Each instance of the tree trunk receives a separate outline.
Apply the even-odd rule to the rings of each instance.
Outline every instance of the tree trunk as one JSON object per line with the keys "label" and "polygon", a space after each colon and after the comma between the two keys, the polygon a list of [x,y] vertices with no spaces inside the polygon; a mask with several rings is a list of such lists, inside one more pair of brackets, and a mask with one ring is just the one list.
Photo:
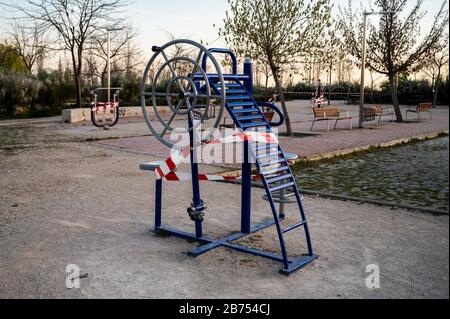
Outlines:
{"label": "tree trunk", "polygon": [[371,85],[371,103],[374,103],[374,83],[372,80]]}
{"label": "tree trunk", "polygon": [[82,108],[81,91],[81,76],[79,72],[78,73],[78,68],[77,61],[76,61],[74,49],[72,49],[71,53],[72,57],[72,61],[74,74],[74,78],[76,90],[76,103],[78,108]]}
{"label": "tree trunk", "polygon": [[102,72],[101,77],[101,86],[104,88],[108,87],[107,86],[107,67],[106,64]]}
{"label": "tree trunk", "polygon": [[397,88],[394,75],[389,75],[389,82],[391,93],[392,101],[396,117],[397,122],[403,122],[403,118],[400,107],[397,94]]}
{"label": "tree trunk", "polygon": [[78,82],[77,89],[77,103],[80,108],[82,108],[82,94],[81,89],[82,89],[81,85],[82,65],[83,59],[82,54],[83,48],[82,50],[81,44],[78,48],[78,52],[77,79],[77,84]]}
{"label": "tree trunk", "polygon": [[253,78],[254,76],[256,86],[260,87],[261,85],[260,86],[261,82],[260,81],[261,79],[259,70],[256,67],[256,71],[253,72]]}
{"label": "tree trunk", "polygon": [[432,107],[435,108],[437,103],[438,94],[440,81],[441,73],[440,67],[439,67],[437,76],[435,80],[434,86],[435,86],[434,92],[433,101]]}
{"label": "tree trunk", "polygon": [[329,71],[329,93],[328,102],[328,106],[330,106],[330,103],[332,95],[332,87],[331,83],[332,79],[332,73],[331,75],[332,69],[332,61],[330,62]]}
{"label": "tree trunk", "polygon": [[437,84],[436,87],[434,94],[432,107],[435,108],[437,104],[438,94],[439,90],[439,86]]}
{"label": "tree trunk", "polygon": [[285,101],[284,95],[283,93],[282,86],[278,77],[278,71],[276,67],[272,64],[270,65],[272,72],[272,74],[274,78],[277,92],[282,106],[282,110],[285,117],[286,131],[286,132],[288,136],[292,136],[293,134],[292,130],[289,116]]}
{"label": "tree trunk", "polygon": [[80,108],[82,108],[82,104],[81,89],[81,75],[78,73],[76,73],[75,76],[76,86],[76,90],[77,106]]}

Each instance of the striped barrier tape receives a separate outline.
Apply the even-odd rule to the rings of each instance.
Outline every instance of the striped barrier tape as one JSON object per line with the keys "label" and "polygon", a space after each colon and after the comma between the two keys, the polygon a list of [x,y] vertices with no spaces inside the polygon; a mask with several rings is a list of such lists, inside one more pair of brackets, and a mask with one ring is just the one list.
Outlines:
{"label": "striped barrier tape", "polygon": [[[198,177],[199,181],[234,181],[241,180],[243,176],[229,176],[202,174],[198,174]],[[167,181],[191,181],[192,179],[192,174],[190,173],[184,173],[172,172],[163,177]],[[260,178],[259,174],[255,175],[252,175],[252,180],[260,180]]]}
{"label": "striped barrier tape", "polygon": [[91,109],[94,111],[99,111],[100,109],[104,110],[117,108],[119,105],[119,103],[117,102],[98,102],[96,103],[92,103]]}
{"label": "striped barrier tape", "polygon": [[[269,144],[278,144],[278,141],[274,133],[262,132],[249,131],[245,132],[239,132],[235,134],[230,135],[223,138],[209,141],[204,144],[212,144],[229,143],[249,141],[260,143]],[[170,156],[162,165],[157,168],[154,172],[156,179],[160,179],[164,177],[175,170],[180,164],[190,156],[191,150],[190,146],[185,146],[181,151],[177,151]]]}

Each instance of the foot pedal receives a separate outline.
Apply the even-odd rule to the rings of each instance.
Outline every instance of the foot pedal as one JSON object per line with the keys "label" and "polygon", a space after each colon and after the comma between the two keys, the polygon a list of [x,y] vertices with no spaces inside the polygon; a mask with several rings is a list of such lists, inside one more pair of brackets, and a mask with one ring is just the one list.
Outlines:
{"label": "foot pedal", "polygon": [[187,208],[187,212],[192,221],[197,222],[203,222],[204,220],[204,210],[207,208],[202,201],[200,205],[196,206],[192,204],[191,206]]}

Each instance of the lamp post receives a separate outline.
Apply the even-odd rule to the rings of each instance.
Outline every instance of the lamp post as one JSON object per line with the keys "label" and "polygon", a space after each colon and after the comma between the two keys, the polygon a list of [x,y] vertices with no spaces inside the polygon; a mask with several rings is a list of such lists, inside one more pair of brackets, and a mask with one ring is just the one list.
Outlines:
{"label": "lamp post", "polygon": [[359,127],[361,127],[363,122],[364,110],[364,104],[365,72],[366,49],[366,43],[367,21],[367,17],[370,15],[382,15],[393,14],[396,12],[394,11],[388,11],[370,12],[364,11],[363,14],[364,19],[363,30],[362,56],[361,73],[360,96],[359,122]]}
{"label": "lamp post", "polygon": [[125,29],[122,27],[118,28],[108,28],[107,31],[107,102],[110,102],[110,97],[111,79],[111,74],[110,55],[110,33],[114,31],[119,31]]}
{"label": "lamp post", "polygon": [[329,72],[329,82],[328,80],[329,88],[328,105],[329,107],[332,95],[332,75],[333,61],[334,60],[330,59]]}

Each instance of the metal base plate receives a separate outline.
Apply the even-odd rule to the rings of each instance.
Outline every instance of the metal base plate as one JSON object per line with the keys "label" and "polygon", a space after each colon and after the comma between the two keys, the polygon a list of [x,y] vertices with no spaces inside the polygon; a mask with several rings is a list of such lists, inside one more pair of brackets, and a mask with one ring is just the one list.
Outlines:
{"label": "metal base plate", "polygon": [[[197,257],[213,249],[220,247],[226,247],[238,251],[255,255],[283,263],[283,257],[280,255],[258,249],[247,247],[232,242],[273,225],[275,223],[272,219],[271,221],[267,221],[260,224],[251,229],[250,233],[244,233],[240,232],[229,235],[220,239],[214,239],[206,237],[198,237],[194,234],[168,227],[159,227],[155,229],[155,232],[160,232],[168,235],[172,235],[181,238],[198,242],[202,245],[188,252],[189,256]],[[297,259],[288,258],[289,267],[280,269],[280,274],[288,275],[302,268],[319,257],[316,255],[307,255]]]}

